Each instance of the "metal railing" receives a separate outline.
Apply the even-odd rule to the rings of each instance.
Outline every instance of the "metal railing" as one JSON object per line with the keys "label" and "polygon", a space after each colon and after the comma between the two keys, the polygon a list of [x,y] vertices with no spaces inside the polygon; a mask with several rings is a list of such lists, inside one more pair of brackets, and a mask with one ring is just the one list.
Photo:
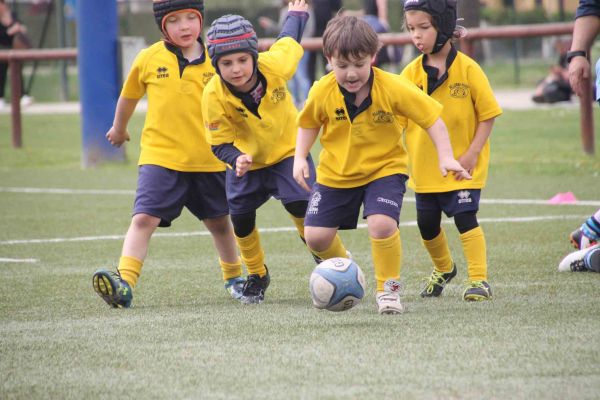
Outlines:
{"label": "metal railing", "polygon": [[[25,61],[46,60],[68,60],[77,58],[77,49],[48,49],[42,50],[30,49],[28,50],[16,50],[0,51],[0,61],[8,61],[11,72],[11,80],[12,129],[13,147],[17,148],[22,147],[20,98],[21,78],[21,63]],[[572,34],[574,23],[556,23],[503,26],[479,28],[469,28],[468,35],[460,40],[460,50],[468,55],[473,56],[475,42],[484,39],[521,38]],[[594,154],[594,139],[592,105],[592,94],[590,82],[587,83],[590,88],[589,93],[585,93],[580,100],[580,121],[582,146],[585,153]],[[410,36],[406,33],[391,33],[379,35],[383,45],[401,45],[411,43]],[[322,38],[307,38],[302,41],[303,47],[307,50],[322,50]],[[260,39],[259,47],[262,51],[268,48],[274,43],[275,39]]]}

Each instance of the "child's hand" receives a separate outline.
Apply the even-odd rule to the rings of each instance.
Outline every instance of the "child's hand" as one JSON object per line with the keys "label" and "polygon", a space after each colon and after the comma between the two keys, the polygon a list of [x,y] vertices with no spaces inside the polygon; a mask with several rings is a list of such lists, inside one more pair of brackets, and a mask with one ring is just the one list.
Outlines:
{"label": "child's hand", "polygon": [[293,11],[308,12],[308,5],[305,0],[294,0],[290,2],[288,6],[288,11]]}
{"label": "child's hand", "polygon": [[252,164],[252,159],[251,155],[245,154],[241,154],[236,160],[236,175],[237,177],[241,177],[247,173],[249,171]]}
{"label": "child's hand", "polygon": [[306,181],[310,176],[309,168],[307,160],[304,158],[299,157],[295,157],[293,167],[293,176],[296,182],[303,188],[310,193],[311,189],[306,182]]}
{"label": "child's hand", "polygon": [[127,130],[118,130],[113,125],[107,133],[106,132],[106,137],[112,146],[119,147],[126,141],[130,141],[130,136]]}
{"label": "child's hand", "polygon": [[[458,161],[468,173],[472,175],[477,162],[478,156],[478,155],[468,151],[461,155],[458,159]],[[459,181],[465,179],[459,175],[455,175],[455,179]]]}
{"label": "child's hand", "polygon": [[440,170],[442,174],[442,176],[446,177],[449,170],[453,172],[456,179],[460,178],[470,180],[472,176],[466,171],[458,161],[453,158],[447,158],[440,160],[439,165]]}

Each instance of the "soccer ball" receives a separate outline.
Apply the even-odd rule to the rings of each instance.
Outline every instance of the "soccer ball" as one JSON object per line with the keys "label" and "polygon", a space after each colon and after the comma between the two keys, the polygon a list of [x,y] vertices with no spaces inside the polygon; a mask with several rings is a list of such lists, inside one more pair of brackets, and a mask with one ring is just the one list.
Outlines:
{"label": "soccer ball", "polygon": [[330,311],[345,311],[357,305],[363,297],[365,292],[365,281],[363,273],[358,265],[350,259],[344,258],[332,258],[322,262],[316,266],[311,275],[309,284],[313,305],[319,309],[326,309]]}

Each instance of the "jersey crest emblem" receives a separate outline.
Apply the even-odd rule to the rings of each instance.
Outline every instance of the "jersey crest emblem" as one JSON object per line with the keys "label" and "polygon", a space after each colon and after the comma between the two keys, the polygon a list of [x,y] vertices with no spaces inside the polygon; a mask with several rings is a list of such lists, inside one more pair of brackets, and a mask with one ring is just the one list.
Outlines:
{"label": "jersey crest emblem", "polygon": [[450,96],[454,98],[464,98],[468,96],[469,91],[469,87],[467,84],[459,83],[454,83],[456,84],[452,84],[449,86],[450,92]]}
{"label": "jersey crest emblem", "polygon": [[284,87],[281,87],[274,89],[271,97],[271,100],[273,103],[277,103],[284,100],[286,96],[285,88]]}
{"label": "jersey crest emblem", "polygon": [[203,84],[206,85],[215,74],[216,73],[210,72],[204,72],[203,75]]}
{"label": "jersey crest emblem", "polygon": [[378,123],[392,123],[393,121],[393,115],[392,113],[381,110],[380,110],[373,113],[373,122]]}

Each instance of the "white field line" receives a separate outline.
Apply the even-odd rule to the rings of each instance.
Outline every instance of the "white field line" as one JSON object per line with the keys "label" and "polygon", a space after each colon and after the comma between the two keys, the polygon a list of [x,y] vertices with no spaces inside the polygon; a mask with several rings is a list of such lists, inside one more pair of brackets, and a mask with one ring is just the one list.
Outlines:
{"label": "white field line", "polygon": [[[16,240],[10,240],[0,241],[0,245],[39,244],[74,242],[96,241],[109,240],[123,240],[125,235],[108,235],[104,236],[77,237],[69,238],[32,239]],[[481,218],[477,220],[482,223],[489,223],[493,222],[500,223],[521,223],[556,220],[583,220],[590,215],[548,215],[546,216],[518,217],[504,218]],[[209,236],[209,231],[198,231],[194,232],[156,233],[152,237],[162,237],[171,238],[178,237]],[[259,233],[296,232],[296,227],[279,227],[275,228],[269,228],[259,229]],[[417,221],[409,221],[407,222],[401,222],[399,226],[417,226]],[[441,222],[445,224],[452,224],[453,220],[446,219]],[[365,229],[367,224],[358,224],[358,229]]]}
{"label": "white field line", "polygon": [[[0,187],[0,192],[15,193],[38,194],[63,194],[86,195],[135,195],[135,190],[120,190],[84,189],[49,188],[8,187]],[[480,203],[485,204],[525,205],[554,205],[549,203],[548,200],[538,199],[482,199]],[[600,201],[586,200],[579,200],[573,203],[562,204],[560,205],[579,206],[600,206]],[[415,197],[405,197],[403,201],[410,202],[415,202]]]}
{"label": "white field line", "polygon": [[0,263],[36,263],[40,261],[37,259],[20,259],[4,258],[0,258]]}

